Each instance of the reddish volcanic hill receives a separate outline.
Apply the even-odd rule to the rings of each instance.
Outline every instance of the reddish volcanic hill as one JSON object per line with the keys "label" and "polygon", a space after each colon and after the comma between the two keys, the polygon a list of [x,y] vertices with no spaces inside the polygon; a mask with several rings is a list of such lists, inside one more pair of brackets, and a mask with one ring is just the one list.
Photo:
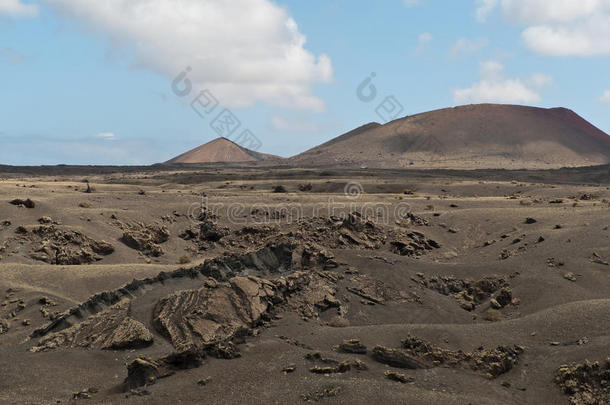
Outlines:
{"label": "reddish volcanic hill", "polygon": [[610,137],[572,111],[564,108],[546,109],[522,106],[484,104],[455,107],[424,113],[399,119],[384,125],[371,123],[289,159],[287,163],[297,166],[331,166],[393,168],[411,167],[469,169],[488,168],[527,169],[569,167],[598,165],[610,163]]}
{"label": "reddish volcanic hill", "polygon": [[279,157],[271,155],[256,152],[245,148],[225,138],[218,138],[178,156],[166,162],[167,164],[190,163],[230,163],[253,162],[268,160],[279,159]]}

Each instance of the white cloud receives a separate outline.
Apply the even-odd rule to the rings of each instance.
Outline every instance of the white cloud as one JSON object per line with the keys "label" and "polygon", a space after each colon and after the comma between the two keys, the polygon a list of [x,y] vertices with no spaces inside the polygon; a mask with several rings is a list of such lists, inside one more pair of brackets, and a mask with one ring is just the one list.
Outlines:
{"label": "white cloud", "polygon": [[476,0],[477,7],[475,13],[477,20],[481,22],[486,22],[488,16],[496,7],[498,3],[498,0]]}
{"label": "white cloud", "polygon": [[489,40],[485,38],[460,38],[454,45],[448,54],[452,57],[455,57],[466,54],[470,54],[475,53],[487,46],[489,44]]}
{"label": "white cloud", "polygon": [[[85,139],[64,139],[56,137],[46,137],[29,134],[28,136],[19,135],[3,137],[0,152],[0,160],[3,164],[22,165],[45,165],[68,164],[93,165],[131,165],[150,164],[162,162],[188,149],[193,146],[182,139],[177,138],[170,141],[154,139],[127,139],[110,142],[92,137]],[[24,154],[25,149],[28,153]]]}
{"label": "white cloud", "polygon": [[38,5],[34,4],[28,4],[24,3],[20,0],[0,0],[0,15],[4,14],[11,17],[20,18],[35,17],[39,12]]}
{"label": "white cloud", "polygon": [[317,132],[318,128],[316,123],[310,120],[302,119],[295,119],[297,118],[288,119],[284,117],[274,116],[271,120],[271,128],[276,131],[293,132]]}
{"label": "white cloud", "polygon": [[453,90],[454,102],[458,104],[483,103],[533,104],[542,101],[538,91],[552,83],[552,79],[548,76],[541,74],[536,74],[526,79],[506,77],[504,65],[495,61],[489,61],[481,64],[480,69],[480,81],[475,83],[470,87]]}
{"label": "white cloud", "polygon": [[283,107],[322,110],[325,103],[311,92],[315,83],[331,81],[333,72],[330,58],[324,54],[316,56],[304,48],[307,39],[300,33],[296,23],[285,9],[268,0],[85,0],[45,0],[68,16],[108,35],[113,43],[122,44],[135,52],[137,66],[148,68],[173,78],[188,67],[192,68],[189,77],[196,90],[210,89],[222,104],[231,107],[248,107],[259,101]]}
{"label": "white cloud", "polygon": [[554,82],[552,77],[548,75],[540,73],[534,73],[527,81],[527,83],[531,86],[535,88],[540,89],[553,85]]}
{"label": "white cloud", "polygon": [[529,27],[523,31],[522,37],[527,47],[534,52],[545,55],[556,56],[579,56],[584,57],[598,55],[610,55],[610,15],[597,15],[584,20],[566,24],[546,25],[540,25]]}
{"label": "white cloud", "polygon": [[600,102],[610,104],[610,90],[606,90],[602,96],[599,100]]}
{"label": "white cloud", "polygon": [[522,38],[528,48],[535,53],[552,56],[579,56],[610,55],[610,0],[477,0],[479,4],[477,11],[477,16],[481,15],[480,21],[484,21],[486,16],[500,4],[504,16],[509,20],[525,26]]}
{"label": "white cloud", "polygon": [[407,7],[412,7],[417,6],[421,4],[421,0],[402,0],[404,5]]}
{"label": "white cloud", "polygon": [[108,140],[115,140],[116,138],[115,134],[111,132],[104,132],[96,135],[97,138]]}
{"label": "white cloud", "polygon": [[422,52],[426,45],[430,43],[433,39],[433,35],[428,32],[427,32],[420,34],[418,37],[418,45],[415,52],[418,53]]}
{"label": "white cloud", "polygon": [[502,9],[504,14],[511,20],[527,24],[556,23],[564,23],[591,16],[607,10],[610,6],[610,1],[606,0],[502,0]]}
{"label": "white cloud", "polygon": [[5,47],[7,48],[0,48],[0,60],[6,61],[7,62],[11,64],[19,64],[25,61],[25,56],[15,50],[11,48]]}

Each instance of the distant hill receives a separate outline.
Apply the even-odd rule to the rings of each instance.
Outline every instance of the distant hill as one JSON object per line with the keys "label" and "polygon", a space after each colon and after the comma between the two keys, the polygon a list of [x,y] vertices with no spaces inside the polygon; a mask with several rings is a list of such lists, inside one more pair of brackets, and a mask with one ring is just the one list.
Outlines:
{"label": "distant hill", "polygon": [[192,164],[201,163],[231,163],[254,162],[268,160],[281,159],[280,157],[256,152],[242,147],[226,138],[218,138],[214,140],[182,154],[164,163],[167,164],[192,163]]}
{"label": "distant hill", "polygon": [[443,109],[402,118],[383,125],[372,123],[349,132],[330,141],[282,162],[296,166],[329,166],[387,168],[405,168],[409,167],[467,169],[490,168],[518,169],[522,168],[537,169],[599,165],[610,163],[610,137],[572,111],[564,108],[548,109],[509,105],[480,104]]}

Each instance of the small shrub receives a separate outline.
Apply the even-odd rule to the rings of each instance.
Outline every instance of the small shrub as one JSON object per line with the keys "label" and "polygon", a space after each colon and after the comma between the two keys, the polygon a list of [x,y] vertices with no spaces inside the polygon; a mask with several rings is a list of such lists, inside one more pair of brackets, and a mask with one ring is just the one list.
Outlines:
{"label": "small shrub", "polygon": [[179,258],[179,264],[186,264],[191,263],[192,259],[191,259],[190,255],[186,254]]}
{"label": "small shrub", "polygon": [[308,184],[300,184],[298,188],[299,188],[299,191],[304,192],[312,191],[313,187],[311,183],[306,183]]}
{"label": "small shrub", "polygon": [[501,320],[502,318],[502,314],[499,310],[493,309],[489,309],[485,312],[484,317],[484,319],[491,322],[496,322]]}

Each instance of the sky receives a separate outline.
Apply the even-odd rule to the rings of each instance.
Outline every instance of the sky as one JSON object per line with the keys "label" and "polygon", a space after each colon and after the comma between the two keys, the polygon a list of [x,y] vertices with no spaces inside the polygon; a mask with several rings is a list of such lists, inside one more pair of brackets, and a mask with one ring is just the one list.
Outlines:
{"label": "sky", "polygon": [[610,0],[134,0],[0,0],[0,164],[21,165],[58,164],[149,164],[162,162],[222,135],[259,152],[292,156],[371,121],[382,122],[426,111],[459,105],[486,102],[570,108],[606,132],[610,131]]}

